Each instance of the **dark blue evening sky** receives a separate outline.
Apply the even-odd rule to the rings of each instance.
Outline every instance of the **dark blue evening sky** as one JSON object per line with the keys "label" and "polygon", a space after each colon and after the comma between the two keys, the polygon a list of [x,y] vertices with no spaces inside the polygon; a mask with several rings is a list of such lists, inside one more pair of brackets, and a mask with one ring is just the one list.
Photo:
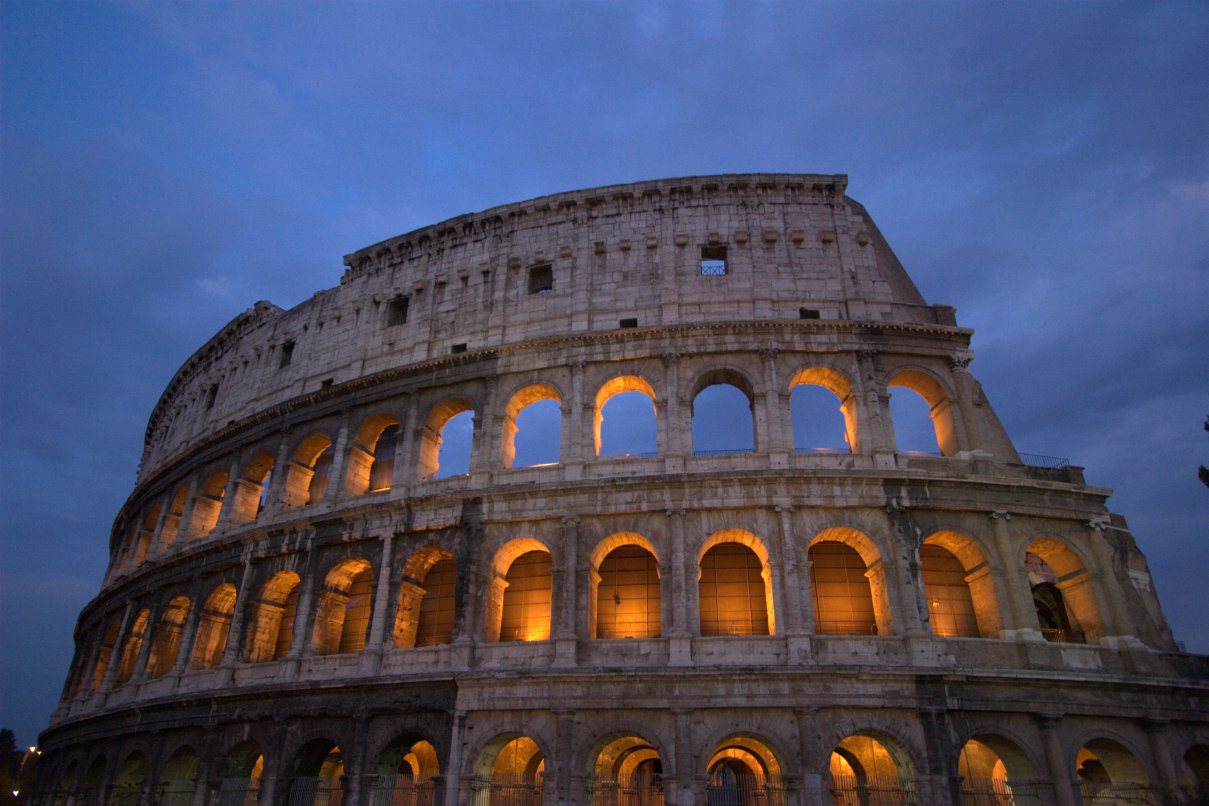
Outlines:
{"label": "dark blue evening sky", "polygon": [[1209,654],[1209,630],[1200,599],[1209,576],[1209,492],[1195,477],[1209,456],[1209,237],[1209,11],[1204,3],[480,3],[58,3],[0,1],[0,721],[28,745],[47,722],[70,664],[75,615],[100,589],[112,520],[132,489],[147,416],[177,367],[230,319],[262,298],[287,308],[338,282],[344,253],[451,216],[558,191],[661,177],[749,171],[847,173],[850,194],[866,206],[929,302],[956,305],[960,324],[976,329],[972,367],[1020,451],[1069,457],[1093,484],[1116,489],[1109,506],[1129,519],[1176,635],[1191,650]]}

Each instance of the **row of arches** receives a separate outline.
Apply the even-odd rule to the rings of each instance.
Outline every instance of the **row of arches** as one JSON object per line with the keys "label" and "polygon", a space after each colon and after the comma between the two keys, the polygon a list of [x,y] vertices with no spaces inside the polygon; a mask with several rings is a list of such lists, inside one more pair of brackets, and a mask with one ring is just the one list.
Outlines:
{"label": "row of arches", "polygon": [[[291,568],[267,569],[246,587],[242,602],[233,582],[220,582],[206,592],[198,613],[187,594],[173,595],[152,619],[152,605],[130,606],[123,617],[115,614],[77,662],[65,696],[85,694],[141,679],[241,663],[258,663],[299,656],[359,653],[367,647],[404,649],[452,643],[458,635],[477,642],[546,641],[555,625],[556,567],[549,545],[528,536],[508,541],[493,554],[484,576],[472,587],[449,549],[432,544],[412,552],[395,578],[379,579],[370,558],[355,555],[334,563],[312,584]],[[578,617],[569,627],[573,636],[595,639],[646,639],[663,637],[676,619],[667,577],[677,572],[646,536],[635,532],[618,532],[604,538],[589,553],[585,577],[586,629],[580,633]],[[767,544],[752,532],[734,528],[717,531],[700,544],[696,558],[696,586],[687,628],[701,637],[777,635],[782,594]],[[869,537],[855,528],[833,527],[816,534],[806,550],[813,632],[818,635],[890,635],[896,632],[892,585],[881,551]],[[934,531],[920,546],[916,592],[925,604],[931,633],[938,638],[998,638],[1005,628],[1001,601],[1011,602],[1011,593],[998,588],[986,554],[972,538],[954,531]],[[1028,544],[1020,576],[1029,582],[1035,628],[1051,641],[1082,642],[1105,632],[1089,574],[1076,553],[1057,539],[1043,538]]]}
{"label": "row of arches", "polygon": [[[390,490],[392,486],[467,474],[484,425],[471,398],[454,396],[439,402],[419,419],[410,439],[405,439],[401,417],[382,411],[364,418],[348,438],[320,428],[280,447],[255,447],[248,458],[210,469],[194,480],[183,482],[144,509],[117,548],[110,576],[131,571],[177,544],[204,538],[224,522],[232,527],[252,523],[265,508],[290,509],[340,496],[356,496]],[[796,371],[785,389],[790,405],[781,428],[792,432],[794,449],[800,452],[843,453],[869,451],[862,442],[857,401],[847,375],[831,367],[810,367]],[[704,455],[756,452],[770,446],[757,446],[758,384],[739,369],[713,369],[696,378],[688,405],[691,423],[689,453]],[[653,457],[673,447],[660,438],[657,411],[661,404],[650,381],[639,375],[619,375],[600,385],[591,404],[592,455]],[[509,396],[498,419],[498,456],[486,465],[505,469],[556,464],[563,460],[565,394],[548,382],[523,385]],[[902,388],[911,399],[894,397],[893,416],[903,434],[898,449],[951,454],[957,451],[947,391],[939,379],[919,369],[902,370],[890,378],[887,388]],[[407,462],[395,461],[404,452]]]}
{"label": "row of arches", "polygon": [[[74,761],[66,765],[54,783],[53,806],[138,806],[149,795],[158,806],[226,806],[332,806],[361,804],[403,806],[431,806],[452,801],[477,806],[539,806],[546,799],[555,802],[561,766],[570,760],[547,754],[552,749],[543,739],[521,732],[502,732],[485,742],[458,776],[447,775],[437,745],[410,731],[393,738],[360,769],[347,765],[344,750],[331,738],[310,738],[289,757],[269,762],[255,740],[245,739],[224,753],[216,764],[202,765],[196,751],[187,744],[174,749],[153,776],[141,751],[128,752],[107,782],[106,757],[96,756],[81,775]],[[796,770],[781,748],[757,732],[733,732],[700,756],[705,763],[688,778],[692,801],[717,806],[787,806],[791,803],[829,803],[833,806],[922,806],[927,802],[983,806],[1037,806],[1069,799],[1048,780],[1044,764],[1010,738],[996,733],[978,733],[955,750],[953,790],[940,792],[905,746],[883,730],[867,729],[850,732],[832,747],[823,770]],[[572,803],[642,806],[684,801],[681,792],[669,791],[686,783],[674,767],[675,755],[642,732],[613,731],[594,742],[585,764],[561,780],[573,790]],[[1157,806],[1158,789],[1135,754],[1117,739],[1099,735],[1080,746],[1066,773],[1085,806],[1126,802]],[[1193,799],[1209,793],[1209,745],[1194,744],[1184,752],[1177,772],[1182,793]]]}

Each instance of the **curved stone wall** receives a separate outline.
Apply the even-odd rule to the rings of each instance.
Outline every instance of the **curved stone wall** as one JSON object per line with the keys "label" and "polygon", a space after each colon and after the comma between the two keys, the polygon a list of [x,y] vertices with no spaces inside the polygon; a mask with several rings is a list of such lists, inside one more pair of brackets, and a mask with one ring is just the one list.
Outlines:
{"label": "curved stone wall", "polygon": [[[561,194],[453,219],[350,254],[341,284],[286,312],[264,301],[234,320],[182,366],[152,413],[137,487],[115,521],[106,583],[78,620],[76,657],[44,743],[41,802],[75,806],[166,804],[266,806],[399,803],[858,803],[979,803],[997,797],[1067,806],[1124,791],[1178,804],[1209,784],[1209,725],[1205,659],[1178,654],[1128,527],[1074,466],[1021,461],[968,367],[970,331],[957,326],[951,307],[926,305],[863,208],[844,196],[844,176],[746,175],[665,180]],[[649,450],[610,455],[602,443],[611,399],[645,395],[655,436]],[[716,387],[746,398],[737,450],[694,446],[694,419]],[[933,456],[899,450],[888,399],[901,388],[924,398],[938,449]],[[806,388],[826,396],[839,440],[825,451],[795,442],[793,393]],[[558,444],[556,460],[522,468],[516,458],[525,408],[548,400],[556,413],[543,444]],[[456,416],[471,419],[469,456],[452,476],[447,427]]]}

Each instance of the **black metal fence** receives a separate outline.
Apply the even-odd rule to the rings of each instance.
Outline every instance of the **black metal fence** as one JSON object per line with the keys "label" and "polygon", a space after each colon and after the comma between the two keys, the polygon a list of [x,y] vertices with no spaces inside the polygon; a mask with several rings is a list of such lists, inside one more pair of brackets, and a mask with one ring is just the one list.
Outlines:
{"label": "black metal fence", "polygon": [[245,778],[225,778],[220,780],[213,806],[257,806],[260,790],[260,780]]}
{"label": "black metal fence", "polygon": [[1080,784],[1080,793],[1084,806],[1158,806],[1159,802],[1149,786],[1130,784],[1103,784],[1085,781]]}
{"label": "black metal fence", "polygon": [[831,775],[831,792],[833,806],[922,806],[914,782],[889,776]]}
{"label": "black metal fence", "polygon": [[962,781],[962,806],[1050,806],[1050,793],[1040,785],[1032,782],[1021,782],[1013,783],[1000,779],[976,779],[968,778]]}
{"label": "black metal fence", "polygon": [[475,778],[470,781],[470,806],[541,806],[543,782],[542,776],[517,775],[495,775],[488,778]]}
{"label": "black metal fence", "polygon": [[309,777],[295,777],[291,784],[289,795],[288,806],[342,806],[344,792],[339,778]]}
{"label": "black metal fence", "polygon": [[706,801],[709,806],[786,806],[787,800],[784,785],[779,776],[767,776],[761,779],[753,776],[739,776],[726,781],[711,781],[706,788]]}
{"label": "black metal fence", "polygon": [[663,806],[664,802],[663,782],[659,775],[635,775],[618,779],[597,779],[589,781],[587,788],[588,802],[591,806]]}
{"label": "black metal fence", "polygon": [[369,786],[369,806],[440,806],[444,799],[444,789],[438,780],[431,777],[419,777],[403,774],[405,775],[383,775],[375,776]]}

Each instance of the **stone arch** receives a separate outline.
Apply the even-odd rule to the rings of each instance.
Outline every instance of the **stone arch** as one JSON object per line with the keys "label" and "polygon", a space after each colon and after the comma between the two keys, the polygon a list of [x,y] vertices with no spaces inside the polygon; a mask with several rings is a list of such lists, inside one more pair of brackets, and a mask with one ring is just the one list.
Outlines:
{"label": "stone arch", "polygon": [[322,431],[311,434],[301,441],[293,454],[287,472],[285,488],[283,492],[283,505],[288,509],[316,502],[322,499],[326,493],[329,473],[332,461],[332,438]]}
{"label": "stone arch", "polygon": [[1187,749],[1181,758],[1180,769],[1181,783],[1188,795],[1196,802],[1202,802],[1209,801],[1209,744],[1194,744]]}
{"label": "stone arch", "polygon": [[114,682],[116,687],[129,681],[133,676],[136,664],[150,619],[150,610],[142,607],[132,621],[123,641],[119,664]]}
{"label": "stone arch", "polygon": [[921,572],[934,635],[947,636],[995,638],[1001,633],[1003,626],[992,573],[984,551],[975,541],[965,534],[950,530],[938,530],[924,540],[920,550]]}
{"label": "stone arch", "polygon": [[288,789],[290,806],[326,806],[331,803],[340,803],[343,799],[343,779],[345,775],[344,760],[339,746],[325,738],[314,738],[302,745],[295,753],[292,765],[292,773]]}
{"label": "stone arch", "polygon": [[658,557],[651,543],[642,535],[632,532],[618,532],[607,537],[594,547],[590,556],[589,624],[593,638],[653,638],[661,635],[661,591]]}
{"label": "stone arch", "polygon": [[1079,554],[1069,544],[1053,538],[1045,537],[1033,541],[1026,549],[1024,560],[1033,597],[1039,627],[1047,639],[1062,642],[1094,642],[1106,634],[1092,578]]}
{"label": "stone arch", "polygon": [[533,538],[520,538],[508,542],[495,553],[490,568],[485,620],[486,638],[489,642],[520,640],[548,640],[550,632],[552,584],[550,551],[545,545]]}
{"label": "stone arch", "polygon": [[55,783],[51,795],[53,806],[67,806],[68,801],[76,791],[76,780],[78,769],[77,760],[71,759],[55,778]]}
{"label": "stone arch", "polygon": [[78,794],[78,803],[82,806],[98,806],[108,760],[101,754],[92,760],[81,779]]}
{"label": "stone arch", "polygon": [[202,483],[193,501],[193,511],[189,534],[192,539],[199,539],[207,535],[216,527],[222,508],[229,473],[224,469],[216,469],[210,473]]}
{"label": "stone arch", "polygon": [[135,545],[134,552],[130,567],[134,569],[147,560],[151,544],[158,521],[161,508],[161,504],[156,504],[148,509],[135,533]]}
{"label": "stone arch", "polygon": [[540,744],[530,736],[519,733],[502,733],[489,740],[475,758],[472,768],[473,779],[471,785],[474,794],[486,790],[488,794],[486,802],[520,803],[540,805],[545,773],[545,754]]}
{"label": "stone arch", "polygon": [[[756,451],[755,404],[754,386],[746,374],[731,368],[713,368],[702,373],[692,382],[689,408],[691,421],[692,451],[694,455],[712,455],[738,453],[750,453]],[[726,388],[738,391],[747,401],[747,417],[744,423],[738,415],[738,398]],[[734,416],[727,418],[725,424],[714,422],[723,410]],[[724,387],[706,395],[705,400],[700,397],[713,387]],[[734,399],[728,403],[724,398],[728,396]]]}
{"label": "stone arch", "polygon": [[357,557],[344,560],[333,567],[325,576],[323,588],[317,597],[312,642],[313,652],[321,655],[361,652],[365,645],[372,605],[374,573],[369,560]]}
{"label": "stone arch", "polygon": [[831,527],[819,533],[811,542],[808,549],[808,558],[815,613],[815,631],[820,634],[867,634],[890,635],[893,629],[885,571],[879,549],[865,533],[850,527]]}
{"label": "stone arch", "polygon": [[182,632],[190,606],[190,599],[182,594],[172,599],[162,612],[158,623],[155,628],[145,674],[149,678],[157,678],[170,671],[174,667],[179,650]]}
{"label": "stone arch", "polygon": [[433,646],[452,642],[456,619],[457,569],[454,557],[447,549],[434,545],[420,548],[411,555],[405,564],[399,595],[393,635],[393,645],[400,648]]}
{"label": "stone arch", "polygon": [[[562,396],[555,387],[547,383],[535,383],[523,387],[513,393],[505,406],[503,419],[501,446],[501,465],[505,468],[512,468],[516,453],[516,438],[518,431],[517,418],[524,408],[543,400],[552,400],[562,404]],[[559,436],[556,432],[555,437]]]}
{"label": "stone arch", "polygon": [[94,661],[92,678],[89,685],[89,690],[95,691],[100,688],[104,680],[115,649],[117,645],[120,622],[119,617],[111,620],[109,628],[104,634],[96,649]]}
{"label": "stone arch", "polygon": [[1013,797],[1038,796],[1036,766],[1017,742],[996,733],[977,733],[960,746],[957,763],[957,772],[962,778],[962,792],[967,802],[996,804],[1013,802]]}
{"label": "stone arch", "polygon": [[898,803],[903,802],[917,802],[909,798],[918,797],[914,787],[915,765],[904,745],[885,730],[863,729],[851,733],[836,744],[829,757],[828,770],[830,776],[833,801],[838,804],[876,802]]}
{"label": "stone arch", "polygon": [[287,657],[291,645],[300,586],[300,579],[297,573],[290,570],[281,570],[272,575],[261,587],[253,604],[253,616],[248,630],[246,655],[250,662],[263,662]]}
{"label": "stone arch", "polygon": [[[421,482],[436,479],[441,471],[442,457],[443,432],[450,420],[466,412],[475,413],[474,404],[466,397],[455,397],[440,402],[430,410],[420,430],[419,443],[418,478]],[[465,459],[468,466],[469,460],[468,454]]]}
{"label": "stone arch", "polygon": [[157,803],[161,806],[190,806],[193,796],[198,767],[198,756],[191,746],[184,745],[175,749],[161,767],[157,787]]}
{"label": "stone arch", "polygon": [[236,483],[231,515],[232,523],[238,525],[254,521],[265,506],[264,497],[273,468],[274,462],[273,454],[266,450],[261,450],[252,457],[242,471]]}
{"label": "stone arch", "polygon": [[245,740],[231,748],[223,755],[219,775],[217,803],[227,806],[257,806],[264,767],[264,758],[259,745],[254,740]]}
{"label": "stone arch", "polygon": [[107,806],[135,806],[139,801],[146,775],[146,762],[143,753],[137,749],[130,752],[120,764],[115,774],[107,802]]}
{"label": "stone arch", "polygon": [[776,635],[776,629],[773,587],[767,547],[756,535],[746,530],[731,528],[715,532],[702,545],[698,553],[698,574],[700,629],[701,635]]}
{"label": "stone arch", "polygon": [[378,755],[370,788],[370,804],[435,804],[438,791],[437,778],[441,773],[437,750],[431,742],[410,732],[396,737]]}
{"label": "stone arch", "polygon": [[661,753],[657,746],[637,732],[614,731],[596,743],[590,751],[587,772],[589,777],[592,803],[622,803],[649,804],[662,802],[663,790],[661,777],[664,773]]}
{"label": "stone arch", "polygon": [[194,669],[208,669],[219,665],[222,661],[235,608],[237,592],[235,586],[229,583],[223,583],[214,588],[205,601],[199,619],[190,666]]}
{"label": "stone arch", "polygon": [[1149,775],[1138,759],[1138,755],[1122,741],[1100,735],[1083,743],[1075,759],[1075,771],[1084,806],[1095,806],[1118,803],[1124,796],[1147,793],[1151,783]]}
{"label": "stone arch", "polygon": [[[856,404],[850,381],[844,374],[833,368],[820,366],[812,366],[797,370],[788,385],[787,389],[791,397],[791,413],[793,409],[793,394],[795,387],[802,385],[818,386],[828,390],[837,398],[840,404],[839,409],[842,419],[843,437],[848,451],[854,453],[861,452],[860,436]],[[794,432],[796,452],[810,452],[812,447],[798,444],[798,433],[795,427]]]}
{"label": "stone arch", "polygon": [[600,386],[596,394],[594,403],[593,434],[595,456],[600,456],[602,449],[602,436],[605,407],[615,396],[628,393],[638,393],[646,396],[651,400],[650,423],[652,430],[650,446],[647,450],[639,453],[655,453],[657,444],[657,431],[655,425],[655,407],[656,395],[654,389],[648,381],[641,376],[630,374],[613,377]]}
{"label": "stone arch", "polygon": [[181,519],[183,516],[189,493],[189,487],[183,484],[178,487],[169,504],[161,531],[158,551],[162,554],[168,550],[175,541],[179,532]]}
{"label": "stone arch", "polygon": [[399,432],[399,420],[389,413],[377,413],[365,419],[355,434],[348,452],[344,491],[350,496],[389,490],[391,486]]}
{"label": "stone arch", "polygon": [[939,451],[942,455],[953,456],[961,450],[952,410],[951,396],[943,384],[929,372],[919,369],[899,369],[887,383],[887,389],[896,386],[909,389],[922,397],[927,403]]}
{"label": "stone arch", "polygon": [[735,733],[715,744],[706,761],[705,772],[708,777],[706,802],[730,804],[737,806],[757,806],[768,803],[784,803],[786,795],[782,777],[783,764],[780,755],[765,738],[749,733]]}

